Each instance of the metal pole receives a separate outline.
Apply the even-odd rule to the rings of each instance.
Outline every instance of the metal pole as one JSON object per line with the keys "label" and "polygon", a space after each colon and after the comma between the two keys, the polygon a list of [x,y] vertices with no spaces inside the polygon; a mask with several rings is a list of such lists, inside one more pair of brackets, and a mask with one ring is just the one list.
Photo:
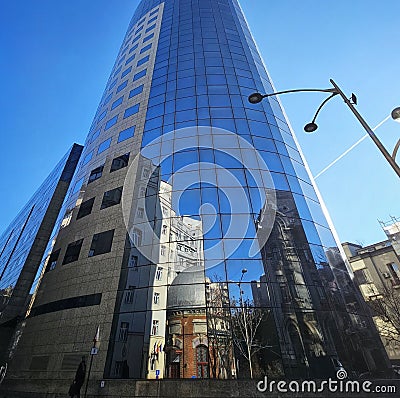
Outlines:
{"label": "metal pole", "polygon": [[399,166],[386,149],[377,137],[371,128],[362,117],[358,112],[351,102],[345,95],[335,82],[331,78],[330,80],[331,83],[343,99],[346,104],[350,109],[364,128],[388,162],[399,177],[400,177],[400,168]]}
{"label": "metal pole", "polygon": [[87,376],[85,390],[84,394],[84,398],[86,398],[87,395],[88,383],[91,371],[93,360],[93,356],[95,355],[91,354],[91,358]]}

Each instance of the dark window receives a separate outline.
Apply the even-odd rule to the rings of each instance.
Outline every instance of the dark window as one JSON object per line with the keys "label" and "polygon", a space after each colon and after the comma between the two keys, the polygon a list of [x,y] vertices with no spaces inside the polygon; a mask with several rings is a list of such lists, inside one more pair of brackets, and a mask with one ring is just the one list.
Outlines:
{"label": "dark window", "polygon": [[103,170],[104,166],[102,165],[92,170],[89,177],[88,182],[88,184],[100,178],[102,175]]}
{"label": "dark window", "polygon": [[101,209],[107,208],[116,205],[120,203],[122,194],[122,187],[119,187],[112,190],[108,191],[105,192],[102,200]]}
{"label": "dark window", "polygon": [[29,317],[37,316],[43,314],[50,313],[67,309],[77,308],[91,306],[95,305],[99,305],[101,301],[102,295],[101,293],[91,294],[92,295],[79,296],[65,299],[51,302],[35,307],[33,307],[29,315]]}
{"label": "dark window", "polygon": [[128,165],[129,157],[129,153],[122,155],[113,159],[111,166],[110,172],[113,172],[120,169],[125,167]]}
{"label": "dark window", "polygon": [[67,248],[62,265],[67,264],[78,260],[83,241],[83,238],[79,240],[71,243],[67,246]]}
{"label": "dark window", "polygon": [[86,201],[81,203],[76,219],[79,219],[88,215],[91,213],[93,207],[94,201],[95,198],[90,198],[92,199],[86,200]]}
{"label": "dark window", "polygon": [[59,249],[55,251],[51,253],[51,254],[48,261],[45,272],[50,271],[48,270],[53,270],[55,267],[60,253],[60,249]]}
{"label": "dark window", "polygon": [[110,252],[111,250],[112,242],[114,233],[114,229],[112,230],[111,230],[100,233],[94,235],[92,241],[90,248],[88,257],[90,257]]}

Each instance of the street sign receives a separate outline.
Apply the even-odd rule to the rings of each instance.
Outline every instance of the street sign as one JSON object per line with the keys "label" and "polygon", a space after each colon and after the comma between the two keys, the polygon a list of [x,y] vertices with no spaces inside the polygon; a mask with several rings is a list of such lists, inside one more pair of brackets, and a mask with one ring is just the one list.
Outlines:
{"label": "street sign", "polygon": [[94,347],[92,347],[91,350],[91,355],[96,355],[98,352],[98,348]]}

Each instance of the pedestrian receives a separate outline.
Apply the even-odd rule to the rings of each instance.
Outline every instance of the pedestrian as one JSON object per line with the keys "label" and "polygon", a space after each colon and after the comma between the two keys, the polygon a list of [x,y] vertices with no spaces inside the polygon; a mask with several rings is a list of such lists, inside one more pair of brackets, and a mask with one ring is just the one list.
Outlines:
{"label": "pedestrian", "polygon": [[80,398],[80,390],[84,382],[85,378],[86,370],[86,365],[85,358],[83,355],[80,363],[76,372],[74,380],[69,389],[68,393],[71,398],[75,397]]}

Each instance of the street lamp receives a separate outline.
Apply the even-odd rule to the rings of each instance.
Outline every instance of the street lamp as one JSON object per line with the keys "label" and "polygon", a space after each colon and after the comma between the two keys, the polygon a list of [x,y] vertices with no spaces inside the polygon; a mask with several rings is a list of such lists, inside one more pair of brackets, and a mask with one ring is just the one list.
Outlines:
{"label": "street lamp", "polygon": [[[316,119],[323,106],[336,95],[340,95],[346,104],[356,117],[385,158],[399,177],[400,177],[400,168],[395,160],[400,144],[400,138],[397,142],[391,156],[389,153],[377,137],[371,128],[358,112],[354,106],[357,104],[357,98],[353,93],[349,99],[347,97],[334,81],[330,78],[330,82],[334,88],[322,89],[300,89],[288,90],[267,94],[262,94],[257,92],[252,94],[248,97],[248,101],[252,104],[256,104],[261,102],[265,98],[282,94],[296,92],[324,92],[332,94],[323,101],[317,110],[311,122],[305,125],[304,129],[307,133],[311,133],[317,130],[318,126],[315,122]],[[394,120],[400,122],[400,107],[396,107],[392,112],[391,115]]]}

